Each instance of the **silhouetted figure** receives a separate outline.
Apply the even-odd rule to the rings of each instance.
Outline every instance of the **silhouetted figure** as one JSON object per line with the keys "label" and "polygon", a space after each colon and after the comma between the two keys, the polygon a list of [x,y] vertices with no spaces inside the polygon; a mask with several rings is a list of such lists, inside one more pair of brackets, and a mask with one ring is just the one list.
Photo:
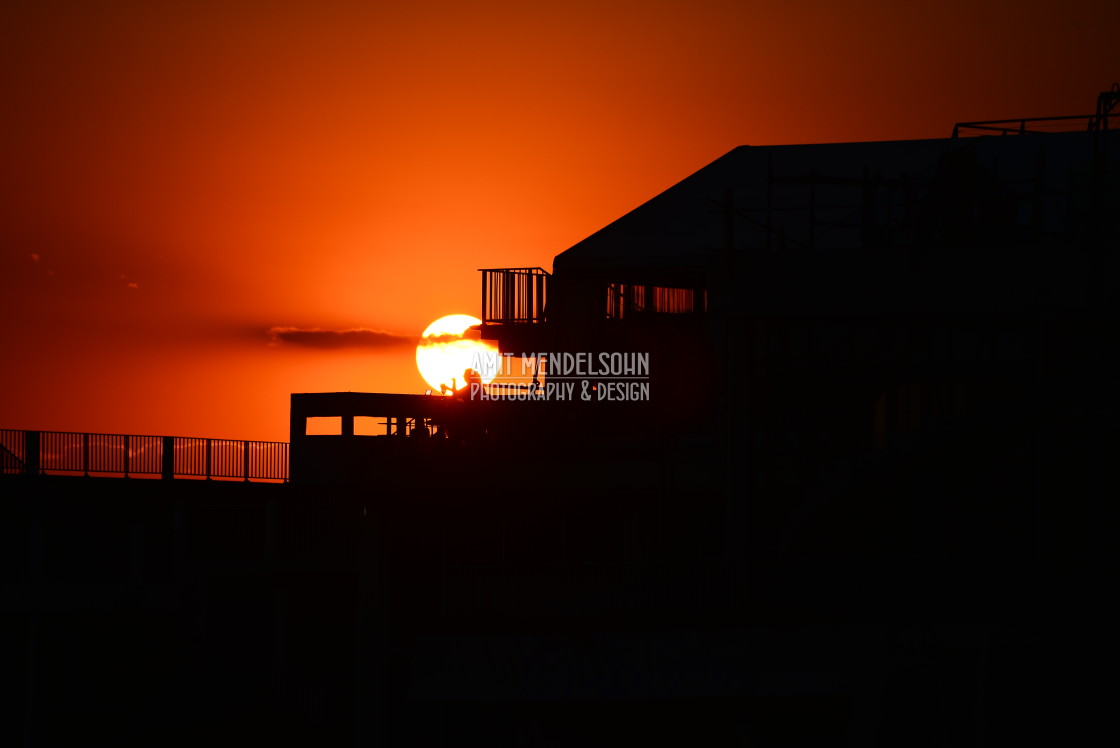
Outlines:
{"label": "silhouetted figure", "polygon": [[[453,377],[451,387],[441,384],[441,392],[445,394],[449,391],[452,392],[452,396],[461,400],[473,399],[473,394],[481,391],[482,383],[481,375],[471,368],[466,368],[463,374],[464,382],[464,386],[460,388],[455,387],[456,380]],[[477,388],[472,389],[472,385],[477,385]]]}
{"label": "silhouetted figure", "polygon": [[481,389],[483,384],[481,375],[473,369],[469,368],[464,371],[464,376],[465,384],[461,392],[464,399],[473,399],[477,393],[481,393]]}

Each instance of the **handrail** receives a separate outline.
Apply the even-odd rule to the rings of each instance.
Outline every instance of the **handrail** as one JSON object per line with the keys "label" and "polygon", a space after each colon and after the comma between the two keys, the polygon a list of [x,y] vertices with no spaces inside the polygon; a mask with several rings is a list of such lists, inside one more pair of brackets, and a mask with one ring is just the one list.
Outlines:
{"label": "handrail", "polygon": [[[995,120],[967,122],[959,122],[954,125],[952,139],[958,139],[961,129],[989,132],[997,132],[1003,135],[1039,134],[1060,131],[1056,130],[1039,129],[1039,124],[1048,123],[1052,127],[1063,127],[1079,121],[1084,124],[1077,129],[1096,132],[1109,130],[1109,119],[1120,114],[1114,111],[1120,104],[1120,84],[1114,83],[1108,91],[1101,92],[1097,99],[1096,112],[1092,114]],[[1076,131],[1072,128],[1066,128],[1065,132]]]}
{"label": "handrail", "polygon": [[248,481],[289,481],[289,444],[285,442],[139,435],[106,434],[0,429],[0,475],[22,474],[27,475],[56,474],[98,475],[124,477],[147,475],[168,479],[183,477],[233,479]]}
{"label": "handrail", "polygon": [[[999,133],[1004,135],[1043,134],[1057,132],[1088,131],[1098,129],[1100,125],[1097,115],[1070,115],[1051,117],[1021,118],[967,122],[959,122],[954,125],[952,139],[961,137],[961,130],[974,130]],[[1038,127],[1047,123],[1052,127],[1061,127],[1069,125],[1076,125],[1063,130],[1049,130]]]}

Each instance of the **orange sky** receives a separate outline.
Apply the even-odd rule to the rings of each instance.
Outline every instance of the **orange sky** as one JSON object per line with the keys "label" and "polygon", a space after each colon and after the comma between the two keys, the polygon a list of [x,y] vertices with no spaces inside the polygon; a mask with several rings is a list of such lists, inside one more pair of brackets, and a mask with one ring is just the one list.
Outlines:
{"label": "orange sky", "polygon": [[[479,267],[540,266],[550,269],[553,256],[737,145],[944,137],[958,120],[1085,113],[1120,74],[1114,47],[1120,4],[1099,2],[753,2],[330,2],[9,2],[0,9],[0,55],[4,114],[0,121],[0,305],[0,427],[286,440],[289,392],[337,390],[421,392],[411,345],[429,321],[448,313],[479,314]],[[346,335],[290,335],[275,328],[381,331]]]}

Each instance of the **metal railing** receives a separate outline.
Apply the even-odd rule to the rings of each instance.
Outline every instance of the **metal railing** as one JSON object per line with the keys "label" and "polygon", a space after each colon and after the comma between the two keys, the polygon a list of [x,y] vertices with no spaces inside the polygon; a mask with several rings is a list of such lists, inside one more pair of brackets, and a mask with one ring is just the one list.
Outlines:
{"label": "metal railing", "polygon": [[1001,135],[1016,135],[1087,131],[1099,129],[1095,115],[1071,115],[1055,117],[1023,118],[955,123],[951,137],[955,139],[962,137],[995,133]]}
{"label": "metal railing", "polygon": [[0,474],[67,474],[121,476],[158,476],[164,479],[183,477],[215,478],[266,481],[287,481],[289,476],[289,445],[285,442],[273,442],[183,437],[81,433],[0,429]]}
{"label": "metal railing", "polygon": [[1045,133],[1079,131],[1108,131],[1110,124],[1110,118],[1120,114],[1114,111],[1120,104],[1120,84],[1113,84],[1110,90],[1100,93],[1097,100],[1096,112],[1092,114],[1049,117],[1019,118],[971,122],[960,122],[955,124],[952,135],[954,139],[967,134],[982,134],[997,133],[1001,135],[1019,135]]}
{"label": "metal railing", "polygon": [[546,311],[547,280],[551,275],[539,267],[527,268],[481,269],[482,277],[482,319],[485,324],[531,324],[545,321]]}

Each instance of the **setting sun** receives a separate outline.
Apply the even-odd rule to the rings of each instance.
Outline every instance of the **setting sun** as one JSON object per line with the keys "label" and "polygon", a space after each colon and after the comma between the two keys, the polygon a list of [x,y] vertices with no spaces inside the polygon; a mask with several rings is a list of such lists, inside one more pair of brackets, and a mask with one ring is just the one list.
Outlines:
{"label": "setting sun", "polygon": [[464,386],[464,371],[469,368],[474,369],[480,374],[483,382],[489,383],[497,373],[498,349],[493,343],[479,339],[477,331],[471,331],[472,327],[481,324],[481,320],[469,315],[456,314],[442,317],[429,325],[423,332],[416,349],[416,360],[419,373],[434,390],[441,390],[441,384],[456,388]]}

